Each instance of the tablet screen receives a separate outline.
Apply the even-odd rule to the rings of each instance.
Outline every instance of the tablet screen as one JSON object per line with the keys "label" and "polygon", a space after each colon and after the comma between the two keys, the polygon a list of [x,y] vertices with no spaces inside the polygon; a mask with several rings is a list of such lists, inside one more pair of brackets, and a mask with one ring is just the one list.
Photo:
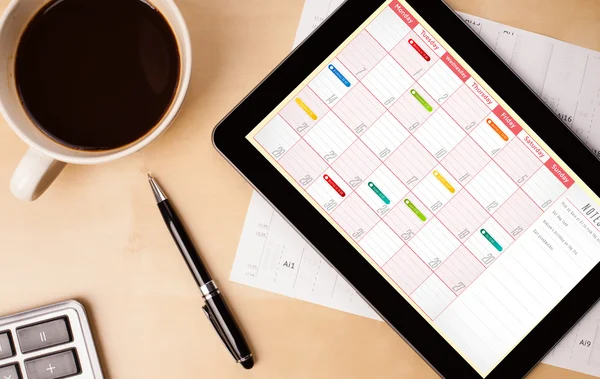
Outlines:
{"label": "tablet screen", "polygon": [[376,12],[246,138],[279,170],[427,321],[484,377],[527,335],[600,260],[600,200],[421,17],[404,1],[390,0]]}

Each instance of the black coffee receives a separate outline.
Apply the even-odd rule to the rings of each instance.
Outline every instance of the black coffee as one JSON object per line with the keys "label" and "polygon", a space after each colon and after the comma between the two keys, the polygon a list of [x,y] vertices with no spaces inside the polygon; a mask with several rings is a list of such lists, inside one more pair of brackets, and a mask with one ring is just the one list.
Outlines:
{"label": "black coffee", "polygon": [[34,16],[21,38],[16,55],[16,83],[23,105],[39,128],[56,141],[76,149],[91,150],[107,150],[127,145],[141,138],[155,127],[169,108],[176,91],[180,69],[179,49],[174,34],[165,18],[147,2],[139,0],[56,0],[49,3]]}

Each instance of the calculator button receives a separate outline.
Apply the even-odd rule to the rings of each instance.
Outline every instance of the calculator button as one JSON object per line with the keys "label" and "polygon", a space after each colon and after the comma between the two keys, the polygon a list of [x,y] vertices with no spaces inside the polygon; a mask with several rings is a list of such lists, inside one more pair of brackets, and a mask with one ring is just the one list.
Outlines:
{"label": "calculator button", "polygon": [[62,318],[55,320],[18,329],[17,332],[17,336],[20,346],[22,352],[25,353],[37,350],[70,342],[71,338],[66,318]]}
{"label": "calculator button", "polygon": [[8,366],[0,367],[0,379],[20,379],[19,371],[17,367],[17,365],[12,365]]}
{"label": "calculator button", "polygon": [[78,374],[79,372],[79,365],[75,350],[70,350],[31,360],[25,362],[25,370],[29,379],[59,379]]}
{"label": "calculator button", "polygon": [[[11,341],[10,336],[8,332],[4,333],[0,333],[0,359],[2,359],[13,356],[12,342]],[[1,377],[0,375],[0,379],[5,379]],[[1,370],[0,373],[2,372]]]}

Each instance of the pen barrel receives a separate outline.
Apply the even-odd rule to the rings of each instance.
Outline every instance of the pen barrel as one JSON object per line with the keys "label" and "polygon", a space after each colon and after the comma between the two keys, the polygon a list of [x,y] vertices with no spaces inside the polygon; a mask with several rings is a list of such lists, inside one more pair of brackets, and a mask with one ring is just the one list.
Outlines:
{"label": "pen barrel", "polygon": [[212,317],[220,329],[220,333],[225,340],[224,341],[234,356],[235,359],[242,362],[252,359],[252,355],[249,347],[238,325],[220,293],[216,292],[211,296],[206,296],[205,299],[206,305],[209,309]]}
{"label": "pen barrel", "polygon": [[194,245],[183,224],[167,199],[157,204],[164,220],[184,259],[188,267],[192,273],[198,285],[201,286],[211,281],[211,277],[207,270],[203,264]]}

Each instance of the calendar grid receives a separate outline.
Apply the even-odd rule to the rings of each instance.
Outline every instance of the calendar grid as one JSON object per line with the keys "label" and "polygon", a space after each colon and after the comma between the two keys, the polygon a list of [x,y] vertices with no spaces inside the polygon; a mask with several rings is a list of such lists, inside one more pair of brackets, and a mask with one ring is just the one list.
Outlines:
{"label": "calendar grid", "polygon": [[[414,197],[418,199],[421,201],[417,195],[413,192],[409,190],[409,193]],[[389,226],[385,220],[382,216],[378,214],[378,215],[381,219],[381,221],[385,223]],[[393,174],[393,172],[390,168],[385,165],[385,162],[383,162],[379,165],[382,166],[386,166]],[[373,154],[377,154],[375,152],[370,149],[370,147],[368,147],[365,143],[365,145],[368,149],[372,151]],[[416,186],[418,186],[418,185],[421,181],[425,179],[425,177],[423,178],[417,182]],[[330,111],[335,113],[335,110],[331,108],[330,107]],[[357,194],[357,196],[361,198],[361,200],[365,201],[361,196]],[[415,140],[422,146],[422,145],[418,139]],[[414,235],[413,237],[416,236],[417,233],[420,233],[417,231]],[[430,275],[430,276],[435,273],[433,270]],[[361,141],[364,145],[364,141],[360,140],[360,138],[359,137],[360,143]],[[402,180],[401,179],[396,176],[398,180]],[[426,265],[427,265],[427,262],[423,261]],[[464,138],[463,136],[463,139],[467,137],[466,134]],[[412,135],[414,133],[408,132]],[[439,162],[442,167],[444,166]],[[422,258],[420,257],[418,258],[422,260]],[[346,125],[349,129],[348,125]],[[442,206],[442,208],[440,210],[444,208]],[[397,234],[395,231],[393,232]],[[409,90],[405,91],[408,92]],[[425,123],[426,121],[422,122]],[[402,144],[398,147],[399,148]],[[454,94],[453,92],[452,96]],[[398,237],[400,237],[399,235]],[[343,65],[343,62],[342,63]],[[393,114],[392,115],[393,117]],[[393,152],[392,153],[393,155]],[[461,244],[462,246],[462,243]]]}
{"label": "calendar grid", "polygon": [[[534,154],[518,134],[513,121],[498,110],[499,106],[447,51],[429,53],[416,49],[427,62],[419,64],[419,54],[405,62],[399,54],[421,44],[430,50],[429,41],[423,38],[405,18],[408,30],[397,29],[382,42],[380,34],[386,31],[385,21],[392,22],[388,13],[373,30],[366,28],[349,43],[353,50],[332,59],[305,88],[320,101],[317,114],[298,97],[296,102],[303,112],[289,108],[293,117],[311,117],[310,123],[298,129],[283,116],[284,125],[294,130],[294,139],[285,130],[287,145],[270,152],[283,170],[300,183],[306,195],[311,197],[353,241],[369,245],[363,249],[397,286],[432,320],[436,320],[492,265],[504,256],[504,252],[544,214],[544,210],[566,192],[568,186],[546,189],[538,177],[546,162],[537,154],[538,166],[528,177],[514,178],[497,159],[512,141],[525,147],[523,154]],[[469,145],[486,156],[457,178],[456,164],[446,158],[462,155]],[[387,230],[383,235],[392,243],[385,254],[370,253],[372,237],[364,239],[380,225]],[[533,220],[519,216],[507,218],[503,206],[526,203],[542,212]],[[394,146],[385,145],[384,132],[397,124],[405,130],[395,135]],[[413,162],[422,164],[410,179],[401,179],[402,166],[414,166]],[[365,136],[385,116],[386,120],[375,135],[377,142],[366,141]],[[451,220],[457,217],[470,218],[467,228]],[[460,262],[476,265],[474,271],[460,271]],[[369,44],[374,56],[362,53],[361,44]],[[420,272],[411,273],[411,266],[418,263]],[[305,155],[295,152],[295,161],[289,153],[301,148]],[[270,151],[257,137],[260,133],[253,137],[265,150]],[[416,69],[422,67],[412,75],[404,64]],[[327,174],[343,182],[336,185]],[[441,247],[431,252],[430,244]],[[373,235],[377,236],[385,229],[378,229]],[[399,280],[397,275],[405,275],[407,279]],[[386,148],[377,153],[378,145]]]}
{"label": "calendar grid", "polygon": [[[421,201],[417,195],[412,191],[409,190],[409,193],[413,196]],[[439,276],[432,270],[430,274],[425,280],[433,275],[436,275],[439,279]],[[384,218],[380,215],[378,213],[378,215],[381,219],[381,221],[385,223],[389,226],[386,222]],[[472,253],[469,248],[465,246],[462,244],[464,243],[460,242],[461,246],[463,246],[472,254]],[[417,255],[418,258],[421,259],[428,267],[430,266],[426,263],[428,262],[423,261],[422,258]],[[454,91],[449,97],[449,100],[454,94],[458,91]],[[424,148],[424,147],[418,139],[415,140]],[[448,288],[450,290],[452,290],[446,283],[442,281]],[[462,138],[464,139],[468,137],[468,134],[464,134],[466,135]],[[439,162],[440,166],[442,166],[443,168],[443,164],[440,160]],[[424,179],[426,178],[422,178],[416,185],[415,187],[419,185],[417,184]],[[412,236],[414,237],[420,231],[418,231]],[[361,199],[364,203],[364,199],[357,194]],[[414,134],[409,130],[409,132],[412,136]],[[379,166],[384,165],[385,165],[385,162],[381,162],[383,163]],[[468,192],[469,191],[465,188],[462,189]],[[493,215],[490,215],[490,218],[493,219]],[[335,110],[331,109],[331,111],[335,113]],[[453,150],[451,150],[445,155],[447,155]],[[444,227],[448,228],[442,223],[444,222],[441,222]],[[369,147],[365,145],[369,150],[371,150]],[[451,255],[455,252],[453,252],[447,259],[449,259]],[[411,296],[413,294],[411,293],[407,295]],[[375,154],[376,154],[373,150],[372,152]],[[361,140],[361,142],[362,142],[364,143],[365,142]],[[477,143],[477,141],[473,141],[476,143]],[[468,286],[464,287],[467,288],[468,288]],[[424,124],[426,121],[423,122],[423,123]],[[443,207],[439,210],[443,209]],[[397,234],[395,231],[393,232]],[[501,225],[500,223],[497,224]],[[383,269],[383,266],[379,266],[382,267]],[[400,147],[399,145],[398,149]],[[400,178],[397,179],[400,180]],[[442,106],[443,108],[443,103]],[[408,89],[407,91],[409,91]],[[451,173],[450,175],[452,175]],[[423,230],[422,228],[421,230]],[[393,278],[392,280],[394,280]],[[432,319],[434,319],[433,317]],[[490,113],[491,115],[491,112]],[[393,114],[392,115],[393,117]],[[458,144],[457,145],[458,147]],[[388,168],[389,170],[389,167]],[[393,174],[393,171],[392,172]],[[509,234],[510,236],[510,233]],[[415,290],[416,292],[416,289]],[[414,294],[414,291],[413,292]]]}
{"label": "calendar grid", "polygon": [[[288,121],[284,119],[285,122],[297,133],[300,138],[292,147],[301,140],[303,140],[306,142],[304,138],[304,136],[300,135],[296,129],[291,126]],[[328,110],[321,118],[325,116],[325,115],[329,113],[334,113],[335,115],[335,111],[330,107],[326,103],[326,105],[328,108]],[[313,180],[305,189],[307,191],[316,181],[317,180]],[[340,174],[336,172],[335,168],[330,165],[328,165],[328,168],[339,175]],[[364,144],[364,141],[360,140],[360,138],[353,142],[354,143],[360,143]],[[367,204],[363,198],[357,193],[355,194],[366,204]],[[316,154],[320,156],[314,149],[310,144],[308,144],[313,150]],[[364,234],[365,237],[368,233],[375,225]],[[385,164],[382,161],[378,167],[379,167]],[[375,152],[373,152],[365,143],[365,146],[375,154]],[[322,204],[320,204],[320,207],[325,210]],[[345,199],[344,199],[337,205],[339,206]],[[382,116],[386,113],[384,112],[379,118],[384,117]],[[342,226],[338,224],[336,220],[336,224],[341,227]],[[312,90],[313,89],[309,87],[311,86],[307,86],[308,88]],[[323,160],[325,163],[329,163],[327,161]],[[380,217],[382,221],[384,221],[383,218]],[[346,126],[347,128],[351,130],[347,125]],[[400,147],[402,144],[399,145],[399,146]],[[292,149],[290,147],[290,149],[288,151]],[[289,174],[289,172],[285,171]],[[358,242],[360,239],[357,240],[357,241]]]}
{"label": "calendar grid", "polygon": [[[474,278],[470,284],[464,286],[463,290],[466,290],[470,285],[474,283],[477,278],[488,268],[480,262],[472,253],[467,247],[461,244],[461,246],[455,250],[450,254],[446,260],[447,261],[462,247],[466,249],[476,260],[484,269]],[[432,270],[432,271],[429,276],[424,280],[426,280],[433,275],[437,276],[444,284],[450,291],[452,291],[456,299],[459,295],[453,292],[455,292],[437,273],[437,272]],[[454,300],[454,299],[447,305],[449,306]],[[435,317],[430,319],[435,320]],[[411,297],[412,293],[408,295]],[[418,286],[415,290],[415,292],[418,288]],[[443,311],[439,313],[443,313]]]}
{"label": "calendar grid", "polygon": [[[357,140],[352,143],[361,143],[374,154],[376,155],[375,152],[373,152],[359,137]],[[330,165],[329,168],[330,169],[334,172],[340,176],[337,172],[334,167]],[[380,164],[376,167],[374,171],[375,171],[384,164],[381,161]],[[385,112],[384,112],[375,122],[385,115]],[[331,109],[331,108],[330,108],[328,112],[336,113]],[[399,145],[399,147],[400,147],[406,140]],[[362,199],[364,202],[364,198],[363,200],[361,196],[361,201]],[[350,128],[346,125],[346,127]],[[360,195],[356,195],[360,197]],[[343,203],[343,200],[342,201]],[[340,203],[341,205],[341,202]],[[366,202],[365,203],[366,205]],[[322,208],[322,205],[321,206]]]}
{"label": "calendar grid", "polygon": [[[401,43],[404,38],[389,51],[386,52],[387,56],[388,55],[409,75],[411,75],[406,69],[390,52],[394,50]],[[449,101],[458,91],[458,89],[451,94],[450,93],[448,98],[444,104],[440,104],[440,108],[441,107]],[[434,63],[425,70],[420,77],[422,77],[426,75],[428,71],[432,69],[435,65],[435,63]],[[426,88],[423,88],[423,90],[429,97],[433,98],[434,97],[430,94],[429,94]],[[373,37],[367,29],[365,29],[365,33],[366,32]],[[383,48],[377,39],[374,38],[377,43]],[[416,79],[415,81],[414,79],[414,84],[418,84],[418,79]],[[421,124],[422,125],[428,120],[424,120]],[[396,118],[394,114],[392,112],[392,116]],[[432,112],[428,118],[432,116],[433,114]],[[482,103],[483,103],[483,100],[479,99]],[[412,134],[411,130],[408,131]],[[400,97],[396,100],[397,102]],[[440,60],[438,58],[438,60],[436,62]],[[451,117],[453,116],[448,115]]]}
{"label": "calendar grid", "polygon": [[[381,222],[384,222],[389,228],[389,226],[386,221],[382,216],[378,214],[381,220]],[[417,255],[417,256],[429,269],[429,264],[428,266],[427,262],[423,261],[422,258]],[[414,197],[418,199],[419,199],[417,195],[413,194],[415,193],[409,190],[409,193]],[[382,166],[386,166],[393,174],[393,172],[390,168],[385,165],[385,162],[381,161],[383,162],[379,165]],[[434,271],[430,269],[431,271],[430,275],[429,275],[426,279],[435,274],[435,272]],[[372,153],[376,155],[376,153],[370,149],[370,147],[365,144],[365,145]],[[359,195],[357,193],[357,195],[362,201],[366,203],[364,199]],[[416,185],[417,186],[423,179],[424,181],[425,177],[418,181]],[[428,70],[434,66],[430,66],[423,75],[425,75]],[[335,113],[335,111],[334,109],[330,107],[330,111]],[[410,91],[410,87],[404,92],[406,93]],[[419,232],[418,230],[414,235],[413,237],[416,236],[417,232],[418,234]],[[409,132],[412,136],[414,134],[409,130]],[[364,141],[362,141],[359,137],[360,143],[361,141],[364,145]],[[422,145],[418,139],[416,139],[418,143]],[[357,79],[359,83],[362,80],[358,79]],[[343,62],[339,62],[343,65],[345,64]],[[401,179],[396,176],[398,180],[402,180]],[[396,150],[402,145],[401,143]],[[386,55],[389,55],[389,52],[387,52]],[[426,120],[422,122],[424,123],[423,124],[427,121]],[[350,130],[352,129],[346,125]],[[383,265],[379,267],[383,268]],[[450,96],[454,95],[455,91],[454,93]],[[394,117],[395,117],[393,114],[391,115]],[[397,234],[395,231],[393,232],[396,234]],[[370,92],[368,89],[368,88],[366,89]],[[428,118],[432,116],[430,114],[430,116]],[[367,231],[367,233],[365,235],[369,233]],[[400,236],[398,235],[398,237],[402,237]],[[444,283],[446,286],[448,285]],[[409,296],[412,294],[408,294]],[[367,73],[365,76],[365,78],[367,74],[368,75]],[[330,105],[325,104],[328,106]],[[466,134],[465,137],[463,138],[466,138]],[[417,81],[413,82],[416,83],[416,82]],[[401,122],[398,120],[397,120],[397,121]],[[393,277],[392,280],[394,280]],[[371,94],[373,95],[372,92]],[[441,161],[440,164],[441,166]],[[332,166],[331,168],[333,169]],[[381,115],[380,117],[382,117]],[[356,142],[358,142],[357,140]],[[385,115],[385,112],[384,113]],[[392,153],[393,155],[393,152]],[[462,246],[462,243],[461,244]]]}
{"label": "calendar grid", "polygon": [[[375,224],[370,227],[369,230],[368,230],[355,240],[357,243],[365,237],[377,224],[376,222]],[[363,202],[368,208],[368,204],[364,201],[364,199],[360,197],[361,196],[357,194],[357,196],[361,202]]]}
{"label": "calendar grid", "polygon": [[[412,77],[412,76],[400,62],[391,54],[389,53],[392,51],[403,41],[406,36],[405,36],[391,49],[388,51],[384,48],[386,52],[386,56],[388,56],[392,58],[408,75]],[[434,64],[431,64],[425,71],[421,76],[421,77],[425,75],[433,66],[434,68]],[[383,48],[377,39],[374,38],[369,31],[365,29],[365,32],[369,33],[382,48]],[[415,83],[419,82],[417,81],[419,80],[414,80]],[[427,92],[425,88],[424,90],[426,92]]]}
{"label": "calendar grid", "polygon": [[[490,214],[490,218],[497,222],[502,228],[504,228],[501,223],[500,223],[494,218],[493,214]],[[463,190],[473,197],[471,193],[469,192],[467,188],[463,188],[460,190]],[[441,167],[443,167],[448,171],[444,166],[442,161],[439,162],[439,163]],[[486,207],[484,206],[486,205],[479,203],[477,199],[474,198],[475,202],[476,200],[482,207]],[[483,168],[477,172],[474,176],[478,176],[476,175],[483,170]],[[470,136],[466,135],[465,136],[463,139],[463,140],[469,137]],[[512,234],[510,232],[506,231],[509,234],[512,238]],[[446,156],[449,155],[452,150],[450,150]],[[414,195],[414,196],[418,198],[418,196]],[[477,143],[477,141],[475,141],[473,142]],[[453,176],[451,173],[449,174],[452,176]],[[440,212],[443,208],[443,207],[440,210]],[[455,178],[454,178],[455,180],[457,179]],[[459,143],[460,145],[460,142]],[[458,144],[457,145],[458,147]],[[484,167],[485,169],[485,166]],[[442,223],[443,225],[443,222]],[[461,243],[462,245],[462,242]]]}
{"label": "calendar grid", "polygon": [[[409,194],[417,199],[422,202],[418,195],[415,194],[414,191],[409,190]],[[466,84],[461,84],[454,92],[448,96],[448,100],[458,92],[458,88]],[[438,159],[438,161],[439,165],[445,169],[446,169],[443,164],[443,159]],[[425,119],[421,125],[427,124],[427,119],[429,119],[433,114],[433,113],[429,115],[426,120]],[[465,135],[456,145],[457,147],[460,143],[460,142],[466,138],[467,138],[468,134],[467,132]],[[327,104],[326,104],[330,109],[330,111],[335,113],[335,109]],[[365,87],[369,93],[379,101],[370,90],[366,87]],[[425,149],[421,142],[417,137],[416,140],[418,144],[419,144]],[[462,241],[460,241],[460,245],[463,246],[472,254],[469,249],[465,246],[464,245]],[[421,181],[425,179],[425,177],[424,177],[415,185],[415,189],[418,186]],[[385,223],[386,222],[384,218],[380,215],[378,213],[379,218]],[[366,203],[364,199],[357,193],[356,195],[364,202]],[[376,154],[376,152],[372,151],[369,146],[364,145],[374,154]],[[437,274],[432,270],[430,274],[430,276],[435,274],[437,277]],[[385,161],[381,161],[383,162],[379,166],[383,165],[387,167],[389,169],[385,163]],[[449,154],[452,150],[451,148],[451,150],[447,152],[444,156],[444,157]],[[463,188],[462,190],[464,190],[468,193],[469,192],[467,188]],[[413,132],[409,130],[410,135],[414,135],[414,133]],[[451,290],[451,289],[445,282],[444,284],[449,288],[447,289]],[[426,70],[427,71],[433,67],[435,67],[433,65]],[[443,224],[443,222],[440,223],[447,229],[446,225]],[[418,233],[422,230],[417,231],[412,238]],[[364,142],[359,136],[360,141],[364,144]],[[357,82],[361,82],[361,80],[357,78]],[[444,108],[444,104],[442,104],[441,106],[443,110]],[[488,219],[490,218],[494,219],[492,214]],[[447,258],[448,259],[451,257],[454,252]],[[409,89],[405,91],[405,93],[409,91],[411,89]],[[351,129],[347,124],[346,127],[348,127],[351,131]],[[390,54],[387,51],[386,56]],[[341,64],[345,66],[343,62],[340,62]],[[479,145],[477,141],[474,141],[475,143]],[[423,261],[424,262],[427,266],[427,262]],[[488,115],[492,113],[491,110]],[[428,90],[424,89],[425,92],[428,92],[426,91]],[[451,118],[453,117],[449,115],[450,119]],[[453,118],[452,120],[455,122],[456,122]],[[420,257],[418,258],[422,260],[422,258]],[[427,73],[425,72],[423,75],[424,75]],[[394,117],[395,117],[393,114],[391,115]],[[483,206],[485,205],[481,204],[479,204]],[[439,210],[443,209],[443,205],[442,208]],[[365,78],[367,74],[368,75],[367,73],[365,76]],[[430,94],[427,95],[431,96]],[[451,172],[450,175],[452,176]],[[500,225],[502,224],[497,223]],[[386,106],[383,104],[382,104],[382,105]],[[378,168],[374,169],[377,170],[377,169]],[[400,178],[397,179],[400,180]],[[453,179],[456,180],[456,178]],[[370,231],[372,229],[371,227]],[[404,69],[402,66],[401,67]]]}
{"label": "calendar grid", "polygon": [[[535,175],[534,173],[531,177],[527,178],[527,180],[520,184],[515,181],[511,178],[512,181],[520,188]],[[498,164],[498,166],[510,179],[510,177],[506,172],[502,166]],[[476,139],[472,139],[479,147],[483,149],[483,148]],[[541,168],[545,165],[541,165],[536,171],[536,174]],[[492,161],[496,162],[494,157],[491,157]],[[538,203],[533,203],[540,208],[543,212],[543,209],[536,204]],[[525,145],[518,137],[519,142]],[[528,192],[525,192],[528,197],[530,195],[526,193]],[[494,114],[491,111],[490,114]],[[442,109],[443,107],[445,105],[442,105]]]}

